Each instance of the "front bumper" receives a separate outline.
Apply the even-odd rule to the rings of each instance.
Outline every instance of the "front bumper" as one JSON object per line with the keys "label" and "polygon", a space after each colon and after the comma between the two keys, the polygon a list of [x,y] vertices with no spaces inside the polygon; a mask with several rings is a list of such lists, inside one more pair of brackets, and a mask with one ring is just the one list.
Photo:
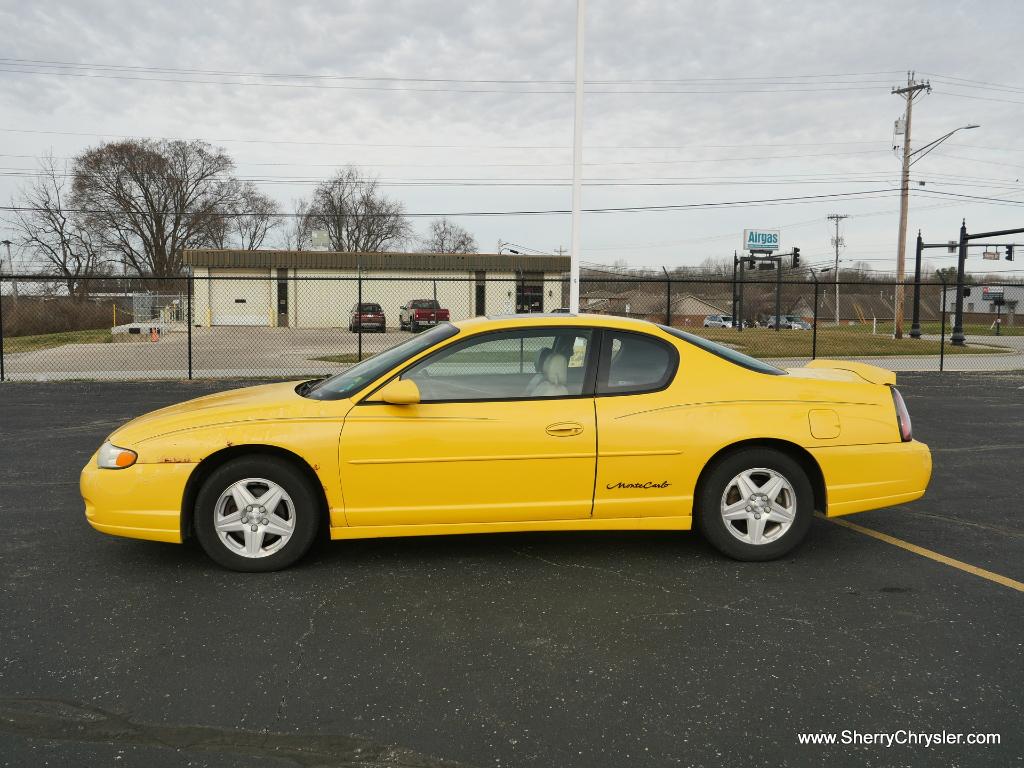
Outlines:
{"label": "front bumper", "polygon": [[125,469],[111,470],[97,468],[95,454],[83,469],[80,478],[80,489],[85,505],[85,515],[88,523],[99,532],[126,537],[177,543],[182,542],[181,519],[181,507],[186,483],[196,465],[181,463],[137,464]]}
{"label": "front bumper", "polygon": [[926,445],[917,441],[853,446],[817,447],[808,449],[821,468],[824,478],[827,496],[827,516],[833,517],[910,502],[923,497],[930,479],[932,466],[930,451]]}

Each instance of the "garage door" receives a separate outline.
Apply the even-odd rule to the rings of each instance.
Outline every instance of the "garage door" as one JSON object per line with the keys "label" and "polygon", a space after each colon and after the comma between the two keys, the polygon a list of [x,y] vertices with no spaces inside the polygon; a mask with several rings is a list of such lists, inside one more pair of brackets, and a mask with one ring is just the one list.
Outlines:
{"label": "garage door", "polygon": [[269,271],[246,271],[226,270],[212,273],[210,277],[230,277],[235,279],[212,280],[210,286],[211,324],[221,326],[266,326],[270,325],[271,309],[271,282]]}

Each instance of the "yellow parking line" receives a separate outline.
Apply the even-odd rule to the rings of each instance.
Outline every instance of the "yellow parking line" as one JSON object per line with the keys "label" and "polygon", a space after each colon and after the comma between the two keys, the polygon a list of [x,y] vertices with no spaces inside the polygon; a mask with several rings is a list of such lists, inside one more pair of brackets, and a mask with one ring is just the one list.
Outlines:
{"label": "yellow parking line", "polygon": [[971,574],[1024,593],[1024,583],[1010,578],[938,553],[884,533],[838,518],[828,518],[831,522],[930,559],[950,566]]}

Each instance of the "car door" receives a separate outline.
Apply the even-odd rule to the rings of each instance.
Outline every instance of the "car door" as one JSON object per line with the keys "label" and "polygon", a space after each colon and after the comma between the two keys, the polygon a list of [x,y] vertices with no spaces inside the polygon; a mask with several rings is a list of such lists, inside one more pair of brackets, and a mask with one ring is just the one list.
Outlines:
{"label": "car door", "polygon": [[685,450],[686,439],[671,408],[678,398],[672,387],[679,365],[679,351],[668,340],[651,334],[605,329],[597,374],[595,403],[599,436],[594,508],[594,518],[627,518],[690,515],[692,498],[687,489],[689,475]]}
{"label": "car door", "polygon": [[417,384],[422,402],[408,405],[385,404],[370,397],[357,404],[347,415],[340,441],[342,484],[348,522],[354,526],[479,523],[585,518],[591,515],[597,441],[593,395],[596,359],[591,341],[597,336],[588,328],[561,327],[482,333],[450,345],[414,364],[400,376]]}

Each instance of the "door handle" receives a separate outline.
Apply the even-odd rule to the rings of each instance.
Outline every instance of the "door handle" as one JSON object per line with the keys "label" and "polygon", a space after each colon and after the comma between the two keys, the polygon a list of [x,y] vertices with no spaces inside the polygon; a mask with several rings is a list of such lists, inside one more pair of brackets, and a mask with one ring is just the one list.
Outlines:
{"label": "door handle", "polygon": [[546,431],[549,435],[559,437],[574,436],[584,432],[584,426],[576,422],[562,422],[549,425],[546,427]]}

